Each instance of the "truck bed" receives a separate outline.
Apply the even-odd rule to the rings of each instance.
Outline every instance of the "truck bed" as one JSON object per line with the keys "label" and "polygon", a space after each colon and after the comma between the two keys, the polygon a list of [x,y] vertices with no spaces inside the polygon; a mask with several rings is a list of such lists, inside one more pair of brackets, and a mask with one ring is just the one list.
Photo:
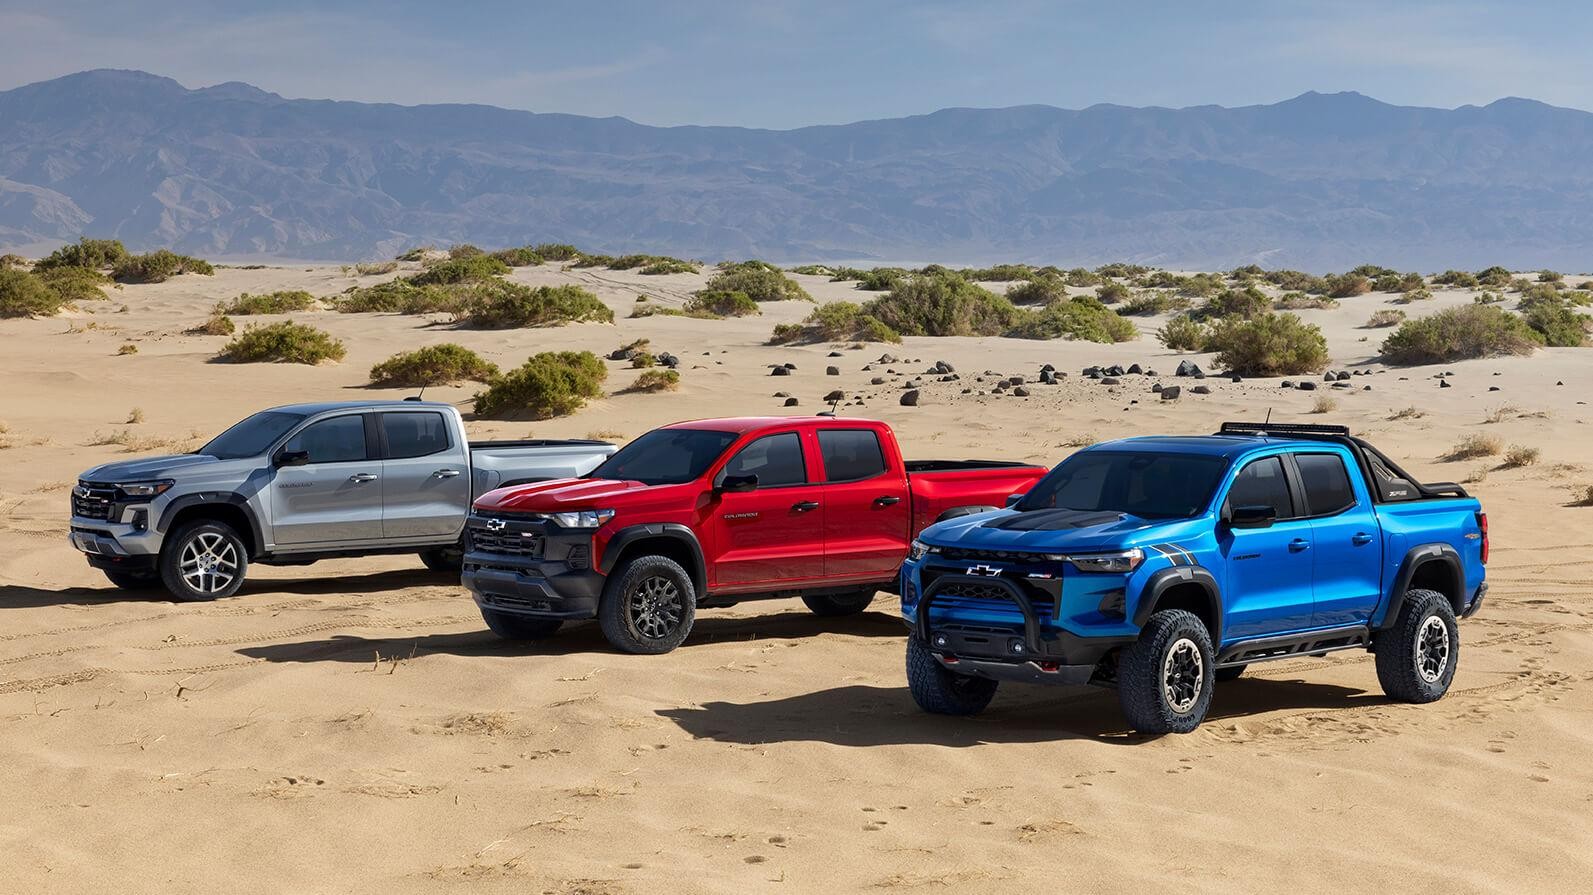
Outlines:
{"label": "truck bed", "polygon": [[937,521],[941,514],[953,508],[972,506],[1003,507],[1010,495],[1025,492],[1049,471],[1044,467],[1018,462],[979,460],[923,460],[904,461],[912,505],[912,530],[914,534]]}

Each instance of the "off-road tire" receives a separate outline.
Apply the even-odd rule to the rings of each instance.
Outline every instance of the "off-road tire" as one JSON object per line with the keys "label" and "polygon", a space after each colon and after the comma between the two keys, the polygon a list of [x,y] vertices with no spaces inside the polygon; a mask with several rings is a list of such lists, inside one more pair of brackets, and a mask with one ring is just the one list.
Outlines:
{"label": "off-road tire", "polygon": [[545,639],[554,636],[562,625],[562,620],[555,618],[538,618],[506,613],[486,608],[480,608],[481,614],[486,625],[495,635],[505,640],[518,641],[533,641]]}
{"label": "off-road tire", "polygon": [[1395,700],[1411,703],[1429,703],[1441,698],[1449,688],[1458,665],[1460,648],[1458,625],[1452,606],[1443,594],[1430,590],[1416,589],[1407,591],[1394,625],[1373,635],[1373,648],[1378,679],[1386,695]]}
{"label": "off-road tire", "polygon": [[697,595],[690,575],[675,561],[659,555],[645,555],[629,560],[608,576],[598,608],[600,628],[610,644],[620,651],[633,654],[662,654],[672,651],[686,639],[694,623]]}
{"label": "off-road tire", "polygon": [[[225,523],[212,520],[201,520],[180,525],[166,537],[157,563],[161,581],[167,592],[177,600],[191,602],[209,601],[234,595],[244,582],[248,565],[247,548],[235,530]],[[214,563],[208,566],[215,574],[203,574],[207,557],[214,557]]]}
{"label": "off-road tire", "polygon": [[945,668],[918,637],[910,635],[907,642],[906,657],[906,670],[910,693],[917,704],[923,711],[935,714],[964,716],[978,714],[988,707],[998,688],[999,681],[985,678],[956,674]]}
{"label": "off-road tire", "polygon": [[156,573],[144,572],[132,572],[108,570],[102,570],[108,580],[119,589],[128,590],[146,590],[160,587],[162,583],[160,576]]}
{"label": "off-road tire", "polygon": [[1235,680],[1241,677],[1248,665],[1237,665],[1224,667],[1217,669],[1215,676],[1218,682],[1225,682]]}
{"label": "off-road tire", "polygon": [[873,601],[877,593],[875,588],[870,587],[839,593],[805,594],[800,598],[815,615],[826,617],[835,617],[853,615],[865,611]]}
{"label": "off-road tire", "polygon": [[1188,733],[1194,730],[1206,716],[1213,695],[1215,658],[1209,632],[1197,616],[1185,610],[1163,610],[1154,613],[1143,627],[1137,641],[1123,650],[1118,665],[1118,691],[1121,708],[1131,728],[1146,734]]}
{"label": "off-road tire", "polygon": [[463,560],[463,551],[459,546],[433,548],[420,552],[419,556],[424,565],[430,570],[442,573],[450,572],[457,574],[462,570]]}

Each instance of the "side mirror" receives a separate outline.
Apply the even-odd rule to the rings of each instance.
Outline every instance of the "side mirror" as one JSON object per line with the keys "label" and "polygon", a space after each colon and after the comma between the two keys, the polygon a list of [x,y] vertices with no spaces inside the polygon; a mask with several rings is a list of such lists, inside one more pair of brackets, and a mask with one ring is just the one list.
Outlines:
{"label": "side mirror", "polygon": [[1231,527],[1238,528],[1268,528],[1276,521],[1276,511],[1274,507],[1266,505],[1248,505],[1233,508],[1229,514],[1228,521]]}
{"label": "side mirror", "polygon": [[274,464],[277,468],[307,465],[310,457],[309,451],[283,451],[278,453],[274,459]]}
{"label": "side mirror", "polygon": [[722,479],[717,489],[720,493],[738,493],[754,491],[758,485],[758,475],[729,475]]}
{"label": "side mirror", "polygon": [[1025,494],[1017,493],[1019,494],[1011,494],[1007,496],[1004,506],[1008,508],[1013,507],[1021,501]]}

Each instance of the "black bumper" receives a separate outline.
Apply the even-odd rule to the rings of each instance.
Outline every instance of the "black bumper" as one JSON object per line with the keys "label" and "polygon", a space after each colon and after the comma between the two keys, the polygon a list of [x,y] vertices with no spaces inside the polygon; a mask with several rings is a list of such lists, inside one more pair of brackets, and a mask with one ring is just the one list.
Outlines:
{"label": "black bumper", "polygon": [[158,557],[154,555],[111,555],[84,553],[85,558],[91,567],[107,571],[141,574],[155,574],[158,570]]}
{"label": "black bumper", "polygon": [[[590,567],[591,531],[565,532],[536,520],[473,517],[467,522],[466,551],[463,557],[461,581],[480,608],[511,614],[545,618],[574,619],[594,619],[607,576]],[[489,520],[506,523],[493,531],[485,528]],[[516,549],[504,550],[505,544]]]}
{"label": "black bumper", "polygon": [[1465,609],[1460,617],[1463,618],[1469,618],[1475,615],[1481,608],[1488,589],[1488,584],[1485,582],[1479,584],[1471,603]]}

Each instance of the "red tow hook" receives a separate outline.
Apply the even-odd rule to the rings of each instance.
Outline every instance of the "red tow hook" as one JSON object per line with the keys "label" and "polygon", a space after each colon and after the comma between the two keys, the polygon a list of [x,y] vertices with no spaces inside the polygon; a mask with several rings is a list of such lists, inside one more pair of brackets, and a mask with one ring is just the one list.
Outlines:
{"label": "red tow hook", "polygon": [[1040,661],[1035,663],[1042,672],[1054,673],[1059,671],[1060,667],[1060,662],[1052,661]]}

